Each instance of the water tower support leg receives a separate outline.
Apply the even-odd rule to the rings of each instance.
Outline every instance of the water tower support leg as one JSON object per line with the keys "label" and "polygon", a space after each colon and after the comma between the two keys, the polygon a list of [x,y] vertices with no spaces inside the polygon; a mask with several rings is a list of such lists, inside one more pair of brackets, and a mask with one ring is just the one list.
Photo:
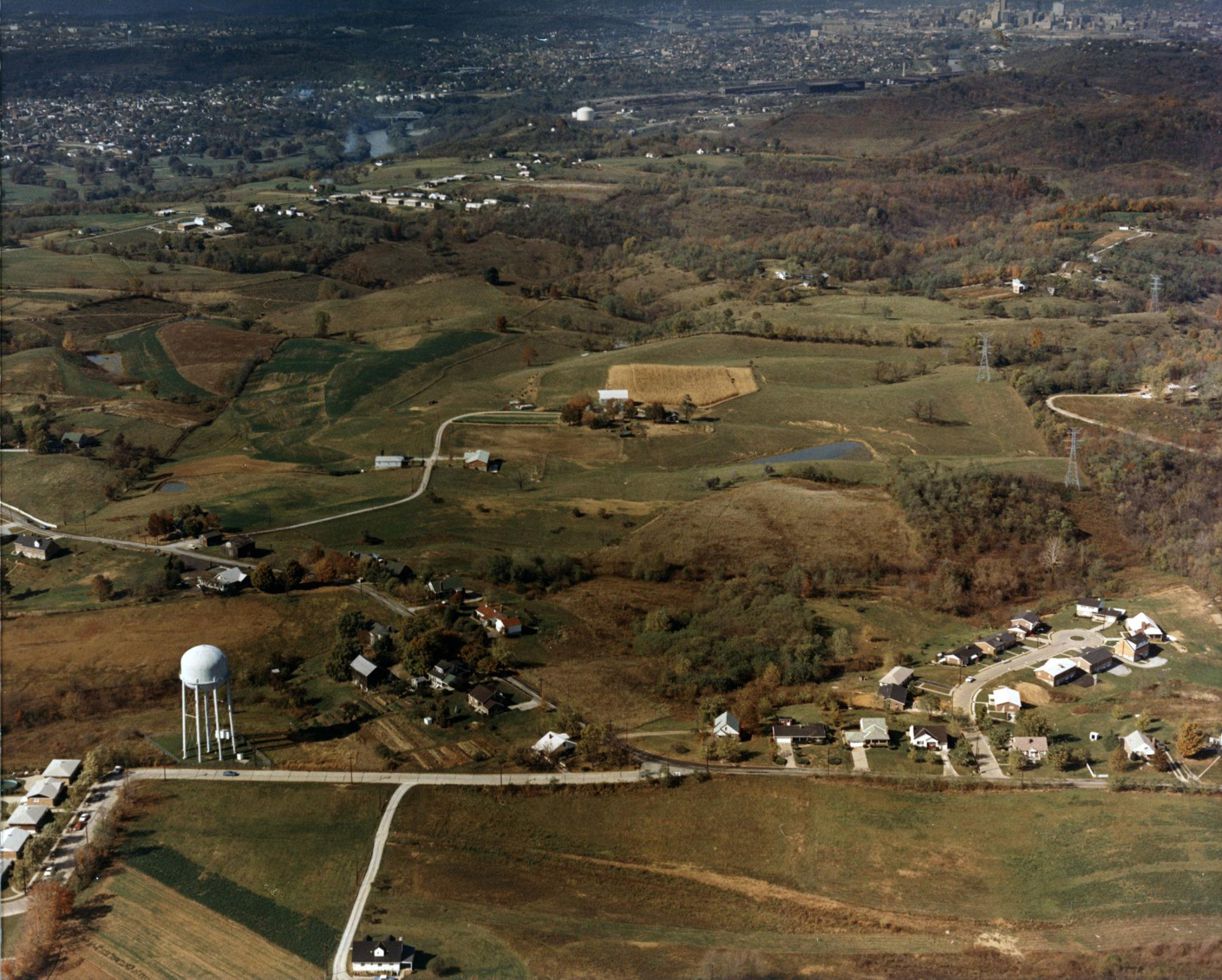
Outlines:
{"label": "water tower support leg", "polygon": [[213,723],[216,730],[218,758],[218,760],[223,761],[223,742],[220,733],[219,696],[218,690],[215,687],[212,692],[213,696]]}
{"label": "water tower support leg", "polygon": [[182,737],[182,746],[181,757],[185,761],[187,757],[187,723],[186,688],[185,684],[180,684],[181,696],[181,715]]}
{"label": "water tower support leg", "polygon": [[233,720],[231,690],[227,684],[226,690],[226,694],[228,721],[231,745],[236,759],[236,731]]}
{"label": "water tower support leg", "polygon": [[196,744],[197,752],[197,761],[202,761],[203,757],[201,743],[201,738],[199,724],[199,692],[196,688],[194,691],[194,705],[195,711],[194,715]]}
{"label": "water tower support leg", "polygon": [[208,703],[207,692],[205,690],[203,698],[203,716],[205,753],[210,754],[212,750],[211,745],[211,728],[209,718]]}

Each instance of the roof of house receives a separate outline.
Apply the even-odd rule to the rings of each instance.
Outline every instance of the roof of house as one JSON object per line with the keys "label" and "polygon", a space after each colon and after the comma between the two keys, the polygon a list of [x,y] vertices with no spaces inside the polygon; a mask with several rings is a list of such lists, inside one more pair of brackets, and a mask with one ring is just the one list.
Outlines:
{"label": "roof of house", "polygon": [[30,535],[19,535],[16,539],[16,544],[27,548],[31,548],[37,550],[46,550],[53,545],[53,540],[45,537],[38,537]]}
{"label": "roof of house", "polygon": [[983,643],[993,647],[1006,647],[1014,645],[1017,642],[1012,634],[1007,631],[1000,631],[980,639],[979,643]]}
{"label": "roof of house", "polygon": [[415,953],[414,948],[405,944],[402,940],[389,937],[381,940],[371,940],[353,941],[351,952],[352,963],[400,964]]}
{"label": "roof of house", "polygon": [[913,675],[912,669],[904,666],[897,665],[886,672],[879,681],[880,686],[891,684],[897,684],[902,685],[907,684]]}
{"label": "roof of house", "polygon": [[1078,669],[1074,661],[1065,657],[1053,657],[1035,669],[1038,672],[1043,672],[1052,676],[1056,676],[1067,671]]}
{"label": "roof of house", "polygon": [[50,778],[63,779],[73,779],[81,767],[81,759],[53,759],[43,771],[43,776]]}
{"label": "roof of house", "polygon": [[1156,751],[1156,747],[1153,741],[1143,733],[1137,730],[1135,730],[1122,738],[1125,749],[1131,753],[1135,753],[1139,752],[1147,754],[1151,754]]}
{"label": "roof of house", "polygon": [[6,826],[36,825],[42,822],[50,813],[50,808],[43,805],[23,803],[15,809],[8,819]]}
{"label": "roof of house", "polygon": [[939,744],[948,742],[949,737],[946,725],[928,724],[910,726],[909,731],[909,738],[914,740],[923,736],[927,736],[936,740]]}
{"label": "roof of house", "polygon": [[428,588],[435,593],[451,593],[465,590],[461,579],[455,576],[448,577],[430,579],[428,583]]}
{"label": "roof of house", "polygon": [[739,730],[740,726],[739,720],[733,712],[727,710],[718,715],[714,720],[713,724],[714,728],[728,727],[734,730]]}
{"label": "roof of house", "polygon": [[6,827],[0,834],[0,850],[19,852],[32,835],[30,831],[20,827]]}
{"label": "roof of house", "polygon": [[390,636],[393,632],[393,628],[387,625],[375,621],[369,628],[370,635],[377,637]]}
{"label": "roof of house", "polygon": [[463,457],[464,463],[477,462],[488,463],[490,459],[490,453],[485,450],[474,450],[464,452]]}
{"label": "roof of house", "polygon": [[1011,617],[1011,623],[1023,622],[1038,623],[1041,621],[1038,612],[1031,610],[1025,610]]}
{"label": "roof of house", "polygon": [[1093,666],[1110,662],[1114,659],[1111,651],[1106,646],[1097,646],[1082,650],[1076,655],[1075,659],[1086,663]]}
{"label": "roof of house", "polygon": [[826,738],[828,734],[827,726],[817,723],[808,725],[792,724],[778,724],[772,726],[772,735],[774,739],[778,737],[819,738]]}
{"label": "roof of house", "polygon": [[995,689],[989,695],[989,703],[994,704],[1002,704],[1013,703],[1021,706],[1021,697],[1018,691],[1012,688],[1003,686]]}
{"label": "roof of house", "polygon": [[57,798],[64,788],[64,780],[49,778],[44,776],[40,778],[31,785],[27,791],[24,798],[28,800],[32,797],[47,797],[53,799]]}
{"label": "roof of house", "polygon": [[440,660],[430,668],[429,674],[436,677],[441,678],[449,676],[460,676],[467,673],[467,669],[463,664],[448,660]]}
{"label": "roof of house", "polygon": [[228,543],[235,547],[243,547],[254,544],[254,540],[251,536],[243,534],[236,534],[230,538]]}
{"label": "roof of house", "polygon": [[354,671],[367,679],[378,670],[378,665],[361,655],[357,655],[350,663],[350,669]]}
{"label": "roof of house", "polygon": [[885,700],[898,702],[903,704],[907,704],[909,696],[909,690],[902,684],[882,684],[879,688],[879,696]]}
{"label": "roof of house", "polygon": [[1149,641],[1149,637],[1143,632],[1139,632],[1133,633],[1127,633],[1121,636],[1122,641],[1126,641],[1133,645],[1140,646],[1148,645]]}
{"label": "roof of house", "polygon": [[501,697],[500,692],[495,689],[484,684],[479,684],[469,692],[469,698],[473,699],[477,702],[485,706],[489,706],[501,703]]}
{"label": "roof of house", "polygon": [[549,755],[566,748],[576,745],[567,733],[548,731],[533,744],[532,750],[538,753]]}
{"label": "roof of house", "polygon": [[880,737],[889,737],[885,719],[878,717],[863,717],[859,723],[859,728],[863,735],[876,734]]}
{"label": "roof of house", "polygon": [[1047,737],[1043,736],[1032,737],[1024,736],[1014,736],[1011,740],[1011,748],[1021,753],[1025,753],[1033,751],[1045,754],[1048,750],[1048,742]]}
{"label": "roof of house", "polygon": [[961,660],[968,659],[978,658],[980,652],[978,647],[974,644],[966,644],[943,654],[943,658],[955,657]]}
{"label": "roof of house", "polygon": [[1163,631],[1153,619],[1143,612],[1139,612],[1135,616],[1125,619],[1125,626],[1128,631],[1134,633],[1138,632],[1163,634]]}

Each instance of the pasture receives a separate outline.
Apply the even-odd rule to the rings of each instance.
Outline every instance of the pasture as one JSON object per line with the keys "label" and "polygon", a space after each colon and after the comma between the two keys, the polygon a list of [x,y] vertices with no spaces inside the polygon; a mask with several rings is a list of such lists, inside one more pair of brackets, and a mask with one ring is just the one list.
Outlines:
{"label": "pasture", "polygon": [[628,390],[632,401],[649,403],[658,402],[672,406],[678,405],[687,397],[699,406],[707,406],[756,391],[758,386],[750,368],[737,367],[693,366],[646,364],[619,364],[610,366],[606,383],[607,388]]}
{"label": "pasture", "polygon": [[191,384],[217,395],[231,395],[245,367],[270,356],[276,345],[276,339],[264,334],[244,332],[218,322],[186,320],[164,325],[157,332],[157,338],[180,375]]}

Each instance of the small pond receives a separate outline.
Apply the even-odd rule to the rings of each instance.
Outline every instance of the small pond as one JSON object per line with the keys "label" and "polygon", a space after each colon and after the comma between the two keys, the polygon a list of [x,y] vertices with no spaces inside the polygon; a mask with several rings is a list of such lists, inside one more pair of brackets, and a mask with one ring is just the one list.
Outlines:
{"label": "small pond", "polygon": [[163,483],[159,486],[157,492],[168,493],[178,493],[185,492],[188,488],[188,484],[181,481],[170,480]]}
{"label": "small pond", "polygon": [[785,463],[833,460],[849,457],[869,457],[869,451],[863,443],[855,441],[842,441],[802,449],[768,457],[761,458],[751,461],[756,464],[769,465]]}
{"label": "small pond", "polygon": [[108,354],[98,353],[86,355],[87,360],[112,374],[123,374],[122,355],[117,353],[110,353]]}

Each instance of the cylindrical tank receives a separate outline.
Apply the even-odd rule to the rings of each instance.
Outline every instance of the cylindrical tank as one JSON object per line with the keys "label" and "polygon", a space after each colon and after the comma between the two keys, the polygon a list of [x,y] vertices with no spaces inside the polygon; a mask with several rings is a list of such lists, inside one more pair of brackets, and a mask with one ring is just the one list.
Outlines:
{"label": "cylindrical tank", "polygon": [[585,123],[592,122],[595,116],[595,110],[588,106],[581,106],[572,113],[572,116],[576,121]]}

